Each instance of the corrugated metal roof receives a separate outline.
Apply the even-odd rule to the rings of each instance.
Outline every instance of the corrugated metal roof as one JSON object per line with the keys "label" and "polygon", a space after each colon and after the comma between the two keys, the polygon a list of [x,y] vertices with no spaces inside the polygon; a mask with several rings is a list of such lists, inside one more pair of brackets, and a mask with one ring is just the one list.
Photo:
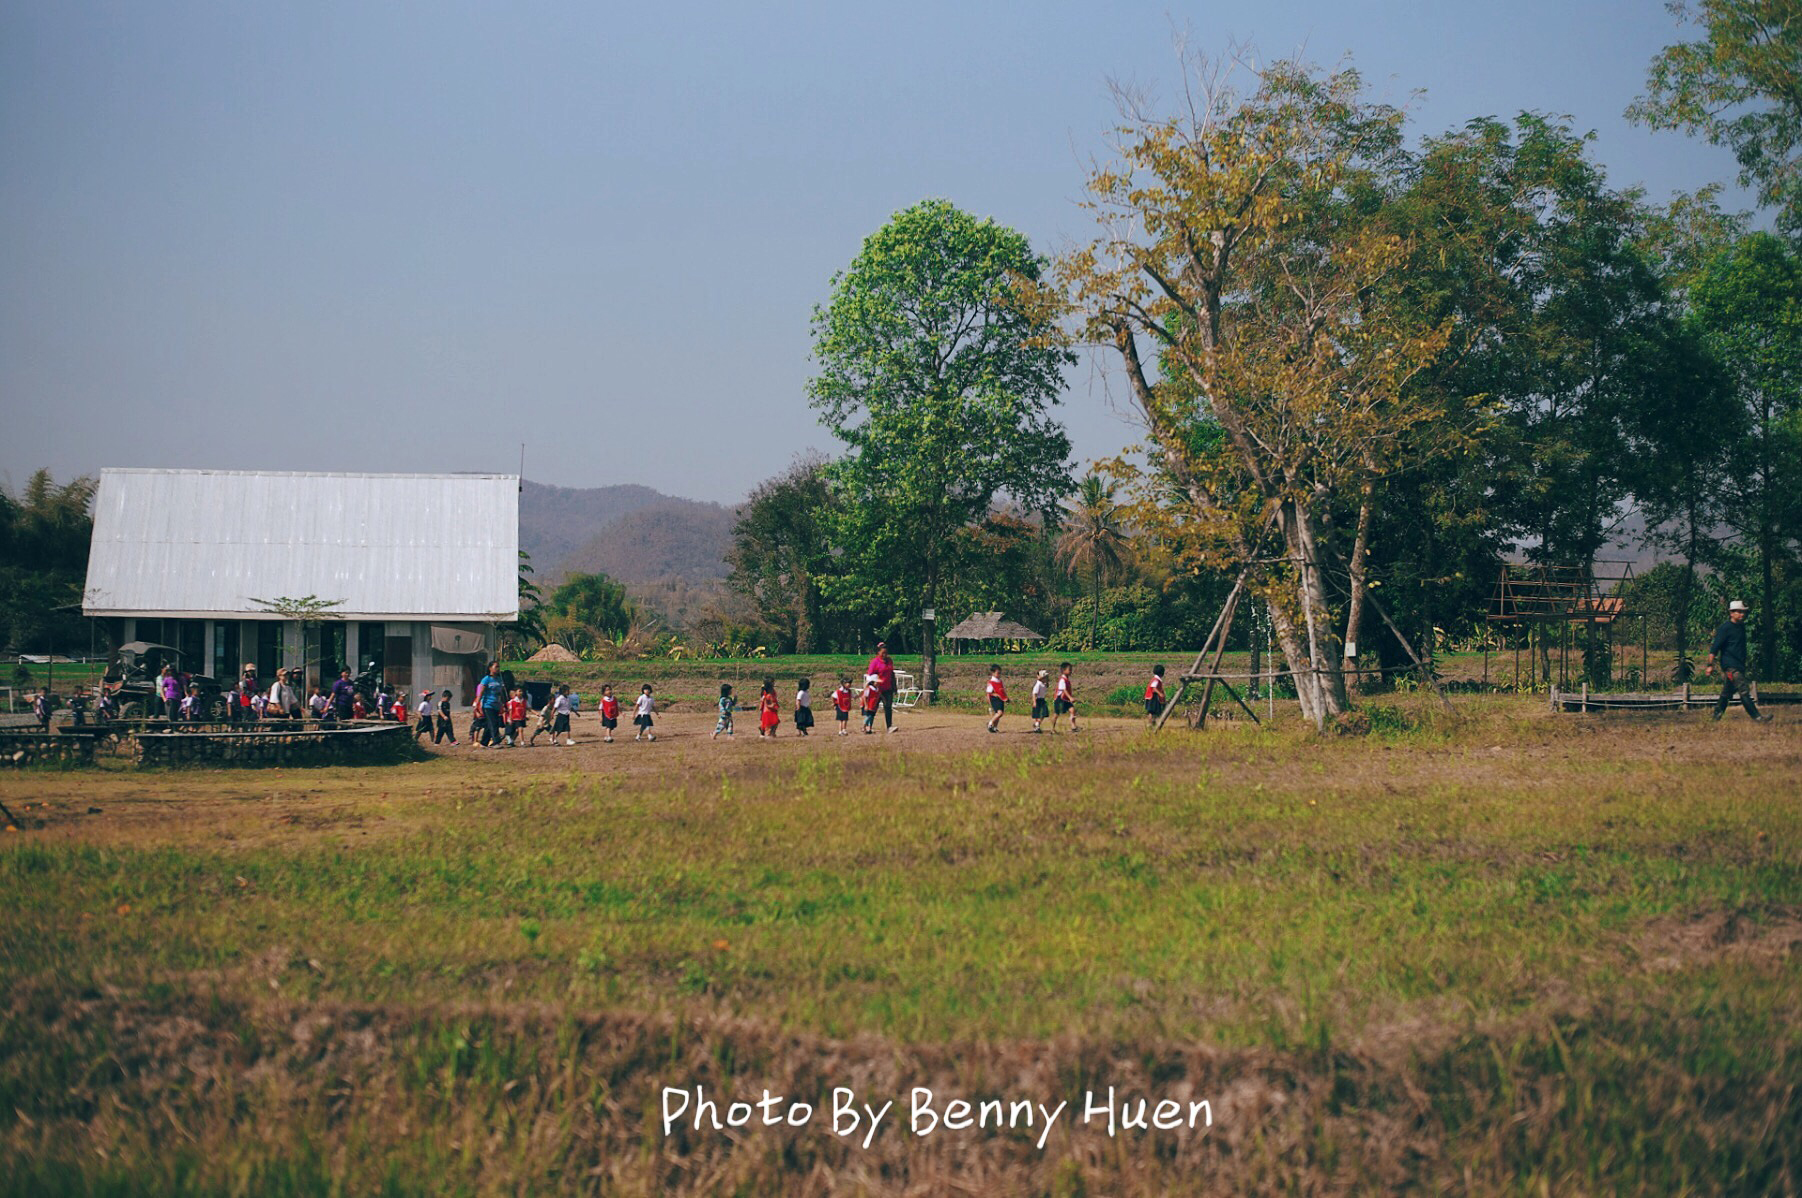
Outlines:
{"label": "corrugated metal roof", "polygon": [[88,615],[267,616],[252,600],[317,596],[344,601],[332,611],[348,619],[472,618],[507,621],[517,618],[519,479],[504,475],[347,474],[233,471],[108,469],[101,472],[83,606]]}

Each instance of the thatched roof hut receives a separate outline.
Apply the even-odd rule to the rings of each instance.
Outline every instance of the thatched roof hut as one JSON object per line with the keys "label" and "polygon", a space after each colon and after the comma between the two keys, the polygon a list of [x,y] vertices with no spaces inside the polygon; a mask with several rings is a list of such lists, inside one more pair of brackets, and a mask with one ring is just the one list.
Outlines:
{"label": "thatched roof hut", "polygon": [[1046,637],[1027,628],[1019,623],[1005,619],[1000,611],[973,614],[944,635],[949,640],[1014,640],[1045,641]]}
{"label": "thatched roof hut", "polygon": [[551,643],[546,645],[528,660],[532,662],[578,662],[582,660],[575,653],[559,644]]}

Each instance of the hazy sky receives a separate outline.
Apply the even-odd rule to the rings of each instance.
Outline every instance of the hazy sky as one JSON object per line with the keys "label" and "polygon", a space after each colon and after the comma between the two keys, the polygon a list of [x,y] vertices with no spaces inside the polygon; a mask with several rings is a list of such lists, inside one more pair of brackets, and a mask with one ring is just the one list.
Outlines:
{"label": "hazy sky", "polygon": [[[1655,198],[1733,176],[1731,157],[1700,142],[1630,127],[1622,118],[1658,48],[1687,35],[1656,0],[1076,2],[854,4],[340,3],[0,0],[0,477],[16,486],[41,465],[63,478],[109,466],[426,471],[515,469],[523,440],[529,478],[573,487],[635,482],[687,497],[733,502],[804,449],[833,447],[805,401],[812,310],[867,236],[897,210],[934,195],[1023,230],[1046,253],[1088,236],[1076,199],[1113,118],[1110,79],[1172,95],[1179,78],[1173,32],[1211,54],[1248,41],[1267,59],[1302,51],[1323,65],[1349,54],[1376,98],[1410,105],[1416,135],[1529,108],[1571,115],[1617,184],[1643,183]],[[1109,455],[1137,437],[1087,368],[1074,373],[1062,412],[1081,460]]]}

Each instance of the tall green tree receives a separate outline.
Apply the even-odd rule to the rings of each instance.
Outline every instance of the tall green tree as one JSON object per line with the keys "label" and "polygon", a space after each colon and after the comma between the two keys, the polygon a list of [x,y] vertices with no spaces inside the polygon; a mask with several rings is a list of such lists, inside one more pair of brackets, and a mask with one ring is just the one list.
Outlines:
{"label": "tall green tree", "polygon": [[1793,236],[1802,236],[1802,3],[1793,0],[1673,0],[1665,6],[1683,22],[1700,24],[1704,37],[1668,46],[1654,59],[1648,71],[1647,93],[1627,109],[1629,117],[1654,128],[1686,131],[1731,149],[1739,163],[1741,183],[1755,187],[1761,203],[1776,210],[1779,224]]}
{"label": "tall green tree", "polygon": [[[1388,599],[1404,623],[1419,629],[1463,627],[1480,619],[1498,560],[1514,541],[1541,561],[1585,570],[1621,527],[1633,501],[1660,500],[1655,522],[1695,515],[1692,531],[1706,537],[1708,463],[1721,442],[1704,360],[1681,322],[1681,281],[1704,255],[1700,247],[1732,225],[1704,192],[1660,213],[1649,210],[1635,191],[1612,189],[1582,136],[1560,121],[1529,112],[1510,122],[1484,118],[1424,143],[1402,189],[1384,211],[1384,222],[1419,248],[1401,285],[1406,301],[1455,327],[1449,350],[1416,384],[1446,392],[1441,402],[1474,432],[1469,452],[1405,463],[1386,481],[1387,501],[1378,524]],[[1592,644],[1588,662],[1600,681],[1607,655]]]}
{"label": "tall green tree", "polygon": [[825,473],[828,462],[817,456],[800,459],[784,473],[759,485],[739,510],[728,558],[730,569],[729,584],[749,600],[784,652],[812,653],[825,651],[830,641],[819,579],[832,568],[833,496]]}
{"label": "tall green tree", "polygon": [[93,476],[81,476],[59,486],[48,470],[38,470],[16,495],[0,490],[0,643],[22,652],[66,652],[87,642],[87,631],[75,606],[80,604],[93,527],[91,510],[98,483]]}
{"label": "tall green tree", "polygon": [[1756,616],[1761,669],[1769,676],[1795,668],[1789,653],[1779,654],[1778,626],[1783,616],[1778,600],[1780,578],[1795,561],[1798,535],[1802,535],[1802,386],[1802,255],[1780,238],[1767,233],[1749,233],[1709,261],[1689,291],[1695,320],[1738,400],[1744,432],[1719,480],[1729,498],[1722,516],[1758,556],[1759,605]]}
{"label": "tall green tree", "polygon": [[1129,547],[1129,536],[1120,519],[1113,488],[1108,487],[1098,475],[1090,474],[1082,480],[1073,499],[1065,503],[1066,523],[1056,542],[1056,556],[1072,574],[1085,571],[1090,575],[1091,625],[1087,648],[1096,649],[1099,632],[1101,586],[1103,574],[1120,570]]}
{"label": "tall green tree", "polygon": [[[1048,511],[1071,486],[1068,437],[1051,413],[1062,388],[1062,370],[1075,360],[1059,337],[1055,311],[1039,285],[1044,265],[1022,234],[939,200],[927,200],[897,214],[867,240],[847,270],[834,277],[831,300],[813,314],[815,374],[807,392],[822,421],[847,446],[846,456],[827,471],[836,497],[835,570],[821,583],[835,603],[865,612],[880,626],[896,627],[936,605],[969,540],[957,535],[986,516],[998,497],[1008,495],[1029,511]],[[936,645],[923,634],[923,687],[936,691]]]}
{"label": "tall green tree", "polygon": [[1722,482],[1733,474],[1733,454],[1743,445],[1747,428],[1746,415],[1717,359],[1708,352],[1693,319],[1676,326],[1652,364],[1666,376],[1665,388],[1674,402],[1644,405],[1636,412],[1628,432],[1629,479],[1646,528],[1643,540],[1650,547],[1679,556],[1682,563],[1666,562],[1673,643],[1677,656],[1677,682],[1689,681],[1693,623],[1691,617],[1702,590],[1700,571],[1719,565],[1717,530],[1730,523],[1730,494]]}
{"label": "tall green tree", "polygon": [[566,621],[591,633],[615,639],[624,637],[638,619],[637,609],[628,597],[625,586],[600,573],[572,575],[554,590],[540,607],[547,629],[558,620]]}

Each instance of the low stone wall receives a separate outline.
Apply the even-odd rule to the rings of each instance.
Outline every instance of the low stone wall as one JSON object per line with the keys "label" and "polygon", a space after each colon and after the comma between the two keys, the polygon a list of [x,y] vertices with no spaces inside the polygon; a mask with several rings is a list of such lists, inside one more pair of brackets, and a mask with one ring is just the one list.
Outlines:
{"label": "low stone wall", "polygon": [[233,765],[238,766],[305,766],[381,764],[403,759],[414,746],[412,726],[396,723],[346,725],[334,728],[283,727],[277,722],[265,722],[250,730],[201,731],[188,728],[178,731],[145,731],[135,734],[139,766]]}
{"label": "low stone wall", "polygon": [[103,734],[93,728],[40,730],[35,725],[27,729],[0,729],[0,765],[27,765],[48,763],[87,764],[94,760],[97,742]]}
{"label": "low stone wall", "polygon": [[99,752],[131,758],[140,766],[289,765],[295,766],[385,764],[406,758],[414,743],[412,726],[395,723],[325,725],[274,720],[250,726],[213,723],[179,725],[175,731],[162,721],[132,722],[117,721],[99,726],[0,729],[0,767],[48,764],[91,765]]}

